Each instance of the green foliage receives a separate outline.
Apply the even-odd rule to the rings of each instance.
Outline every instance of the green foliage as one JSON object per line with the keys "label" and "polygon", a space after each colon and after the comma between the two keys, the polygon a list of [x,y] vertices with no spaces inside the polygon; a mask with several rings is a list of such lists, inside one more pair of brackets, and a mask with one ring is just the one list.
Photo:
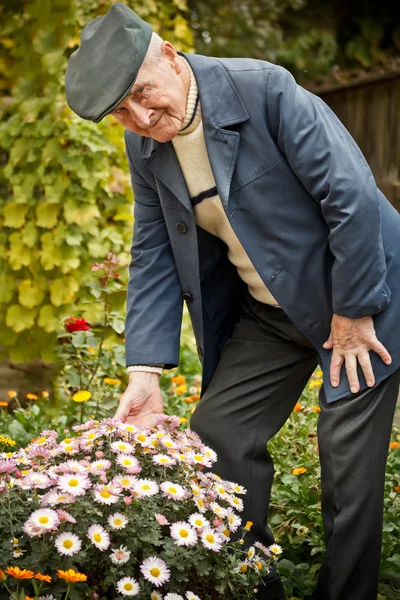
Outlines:
{"label": "green foliage", "polygon": [[[98,0],[16,0],[0,6],[0,88],[4,94],[0,106],[0,250],[0,307],[0,353],[16,361],[26,361],[39,357],[47,361],[55,360],[56,328],[60,319],[74,313],[76,300],[90,300],[90,290],[85,286],[92,261],[112,250],[121,259],[122,277],[126,282],[132,231],[132,195],[121,127],[109,116],[100,125],[84,121],[75,116],[66,105],[64,89],[64,73],[69,55],[79,45],[79,33],[88,20],[106,12],[112,3]],[[155,30],[169,38],[180,49],[191,49],[192,40],[185,17],[186,0],[140,0],[131,4],[142,17],[151,21]],[[98,313],[95,301],[85,307],[84,317],[95,324]]]}

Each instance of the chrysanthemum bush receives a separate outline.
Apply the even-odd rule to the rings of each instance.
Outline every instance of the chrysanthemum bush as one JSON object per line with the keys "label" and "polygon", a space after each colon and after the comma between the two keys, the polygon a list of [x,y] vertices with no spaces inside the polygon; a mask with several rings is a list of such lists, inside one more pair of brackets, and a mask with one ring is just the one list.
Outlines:
{"label": "chrysanthemum bush", "polygon": [[27,598],[104,599],[130,596],[152,600],[223,600],[252,598],[279,551],[279,547],[247,546],[245,535],[252,523],[243,524],[240,517],[245,491],[240,485],[223,480],[209,470],[217,458],[214,451],[203,444],[195,432],[179,430],[179,418],[160,415],[156,427],[149,429],[107,419],[100,422],[91,420],[74,427],[74,435],[58,441],[56,431],[45,430],[25,448],[0,455],[0,516],[2,527],[0,546],[0,597],[18,600]]}

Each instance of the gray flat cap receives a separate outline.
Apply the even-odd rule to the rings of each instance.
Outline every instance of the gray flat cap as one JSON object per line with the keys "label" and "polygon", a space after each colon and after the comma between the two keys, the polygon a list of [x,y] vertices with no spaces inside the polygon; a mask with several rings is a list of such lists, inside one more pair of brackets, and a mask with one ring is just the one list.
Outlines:
{"label": "gray flat cap", "polygon": [[70,108],[83,119],[99,122],[119,104],[129,92],[136,79],[150,43],[153,28],[123,3],[117,2],[110,9],[105,16],[98,17],[87,24],[81,32],[81,46],[70,56],[66,71],[65,80],[67,102]]}

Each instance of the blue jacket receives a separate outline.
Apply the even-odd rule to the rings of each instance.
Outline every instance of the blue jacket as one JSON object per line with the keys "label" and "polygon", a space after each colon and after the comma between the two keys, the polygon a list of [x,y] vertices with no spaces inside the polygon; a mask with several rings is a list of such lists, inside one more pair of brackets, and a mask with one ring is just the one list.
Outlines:
{"label": "blue jacket", "polygon": [[[389,367],[374,352],[370,353],[376,382],[383,380],[400,366],[400,216],[376,186],[372,173],[356,143],[335,115],[321,99],[299,86],[287,70],[272,63],[250,59],[218,59],[185,53],[194,71],[199,89],[206,145],[218,191],[230,223],[263,281],[289,317],[317,349],[325,375],[324,384],[328,403],[351,394],[343,366],[340,387],[332,388],[329,379],[331,353],[321,346],[329,338],[332,313],[353,318],[373,315],[377,337],[393,357]],[[202,394],[207,387],[238,315],[240,292],[244,284],[228,260],[225,243],[196,225],[188,191],[172,145],[126,132],[126,143],[135,198],[135,217],[125,331],[127,365],[159,363],[172,367],[178,365],[183,298],[187,299],[203,371]],[[361,390],[367,386],[359,367]]]}

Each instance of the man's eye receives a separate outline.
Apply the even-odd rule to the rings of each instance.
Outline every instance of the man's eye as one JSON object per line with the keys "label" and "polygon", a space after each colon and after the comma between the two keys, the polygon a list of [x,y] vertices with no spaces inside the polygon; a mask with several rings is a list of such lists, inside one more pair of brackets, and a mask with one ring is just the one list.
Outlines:
{"label": "man's eye", "polygon": [[114,109],[114,113],[116,114],[120,114],[124,111],[124,107],[120,107],[122,108],[118,108]]}
{"label": "man's eye", "polygon": [[138,89],[136,93],[139,94],[143,93],[144,89],[144,87],[142,87]]}

